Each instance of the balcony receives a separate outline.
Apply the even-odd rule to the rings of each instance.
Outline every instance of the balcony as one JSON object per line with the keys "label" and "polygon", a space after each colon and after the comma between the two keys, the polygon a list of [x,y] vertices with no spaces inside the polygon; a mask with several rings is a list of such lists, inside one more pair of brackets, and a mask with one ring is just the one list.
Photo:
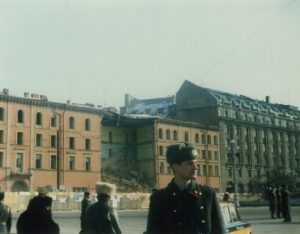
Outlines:
{"label": "balcony", "polygon": [[10,177],[11,178],[30,178],[32,174],[30,173],[32,172],[26,171],[17,170],[15,171],[11,171],[9,175]]}

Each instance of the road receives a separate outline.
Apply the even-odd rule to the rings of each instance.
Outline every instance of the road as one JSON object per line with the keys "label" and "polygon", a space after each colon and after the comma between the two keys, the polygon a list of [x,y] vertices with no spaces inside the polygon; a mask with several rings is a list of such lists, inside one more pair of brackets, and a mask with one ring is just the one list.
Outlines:
{"label": "road", "polygon": [[[292,207],[292,223],[283,223],[281,219],[270,219],[270,215],[268,211],[268,207],[240,207],[239,210],[240,214],[244,221],[251,223],[254,234],[282,234],[287,233],[292,234],[296,234],[300,233],[300,207]],[[120,210],[119,212],[120,220],[124,234],[142,234],[145,230],[148,210],[134,210],[128,211]],[[71,211],[69,212],[54,212],[53,216],[55,221],[59,224],[61,230],[61,234],[75,234],[79,233],[80,226],[79,215],[80,215],[79,211]],[[13,214],[13,224],[12,233],[16,233],[15,227],[16,221],[19,214]]]}

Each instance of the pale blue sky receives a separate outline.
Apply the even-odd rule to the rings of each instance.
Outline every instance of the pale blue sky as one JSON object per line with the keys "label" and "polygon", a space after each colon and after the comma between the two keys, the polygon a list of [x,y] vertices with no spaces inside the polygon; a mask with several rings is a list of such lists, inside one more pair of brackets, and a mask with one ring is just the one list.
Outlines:
{"label": "pale blue sky", "polygon": [[292,0],[137,0],[0,0],[0,88],[9,88],[12,95],[23,96],[24,92],[44,94],[52,101],[64,102],[68,99],[77,103],[89,103],[118,107],[124,105],[124,94],[129,93],[140,99],[162,97],[175,94],[185,79],[206,87],[236,94],[240,94],[262,100],[267,94],[271,97],[270,101],[300,106],[300,22],[300,1]]}

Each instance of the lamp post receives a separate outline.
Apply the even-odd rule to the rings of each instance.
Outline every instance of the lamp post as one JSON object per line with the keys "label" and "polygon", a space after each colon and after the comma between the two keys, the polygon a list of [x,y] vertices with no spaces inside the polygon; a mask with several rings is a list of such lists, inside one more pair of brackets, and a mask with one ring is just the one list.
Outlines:
{"label": "lamp post", "polygon": [[60,141],[59,132],[60,132],[58,129],[57,134],[57,153],[56,162],[57,166],[56,164],[57,170],[57,189],[59,192],[60,186]]}
{"label": "lamp post", "polygon": [[238,148],[237,144],[235,140],[231,140],[230,151],[232,163],[233,180],[234,192],[234,203],[235,207],[236,207],[240,206],[238,204],[237,189],[236,172],[236,152]]}

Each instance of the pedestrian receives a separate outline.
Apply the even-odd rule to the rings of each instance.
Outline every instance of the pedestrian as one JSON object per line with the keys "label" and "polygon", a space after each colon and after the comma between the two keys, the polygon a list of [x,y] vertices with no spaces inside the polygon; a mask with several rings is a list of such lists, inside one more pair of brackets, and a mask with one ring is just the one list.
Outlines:
{"label": "pedestrian", "polygon": [[27,208],[19,217],[17,221],[16,230],[17,228],[17,234],[59,234],[60,230],[58,224],[53,221],[51,211],[52,202],[52,198],[43,194],[39,194],[39,195],[30,200]]}
{"label": "pedestrian", "polygon": [[231,196],[230,198],[230,193],[226,192],[225,192],[223,196],[223,202],[230,202]]}
{"label": "pedestrian", "polygon": [[283,222],[291,222],[290,210],[289,197],[289,192],[287,187],[284,183],[282,186],[281,192],[282,206],[282,213],[284,220]]}
{"label": "pedestrian", "polygon": [[84,196],[81,202],[81,213],[80,217],[81,225],[81,232],[79,233],[84,233],[84,228],[85,224],[84,226],[85,214],[86,210],[91,203],[89,199],[90,199],[90,192],[86,191],[85,193],[84,191]]}
{"label": "pedestrian", "polygon": [[167,161],[172,169],[174,177],[168,185],[164,188],[160,189],[152,194],[150,198],[150,203],[147,224],[146,234],[196,234],[200,233],[211,234],[221,234],[225,233],[223,219],[218,200],[215,191],[210,187],[196,183],[197,168],[196,161],[197,163],[198,154],[196,148],[191,144],[186,142],[170,145],[167,149],[166,155]]}
{"label": "pedestrian", "polygon": [[271,214],[271,218],[273,219],[277,218],[275,217],[276,209],[276,200],[275,191],[273,187],[274,186],[269,186],[267,191],[269,202],[269,210]]}
{"label": "pedestrian", "polygon": [[11,222],[12,218],[11,211],[10,207],[4,204],[5,193],[4,192],[0,192],[0,234],[5,234],[10,233],[11,227]]}
{"label": "pedestrian", "polygon": [[85,216],[85,223],[84,221],[85,226],[84,228],[85,234],[121,234],[121,230],[117,213],[108,203],[112,197],[116,190],[115,185],[107,183],[101,182],[96,183],[97,202],[89,206],[86,211]]}
{"label": "pedestrian", "polygon": [[277,218],[281,218],[282,209],[282,205],[281,192],[279,187],[277,184],[275,192],[276,204],[277,208],[276,206],[277,209],[276,210]]}

